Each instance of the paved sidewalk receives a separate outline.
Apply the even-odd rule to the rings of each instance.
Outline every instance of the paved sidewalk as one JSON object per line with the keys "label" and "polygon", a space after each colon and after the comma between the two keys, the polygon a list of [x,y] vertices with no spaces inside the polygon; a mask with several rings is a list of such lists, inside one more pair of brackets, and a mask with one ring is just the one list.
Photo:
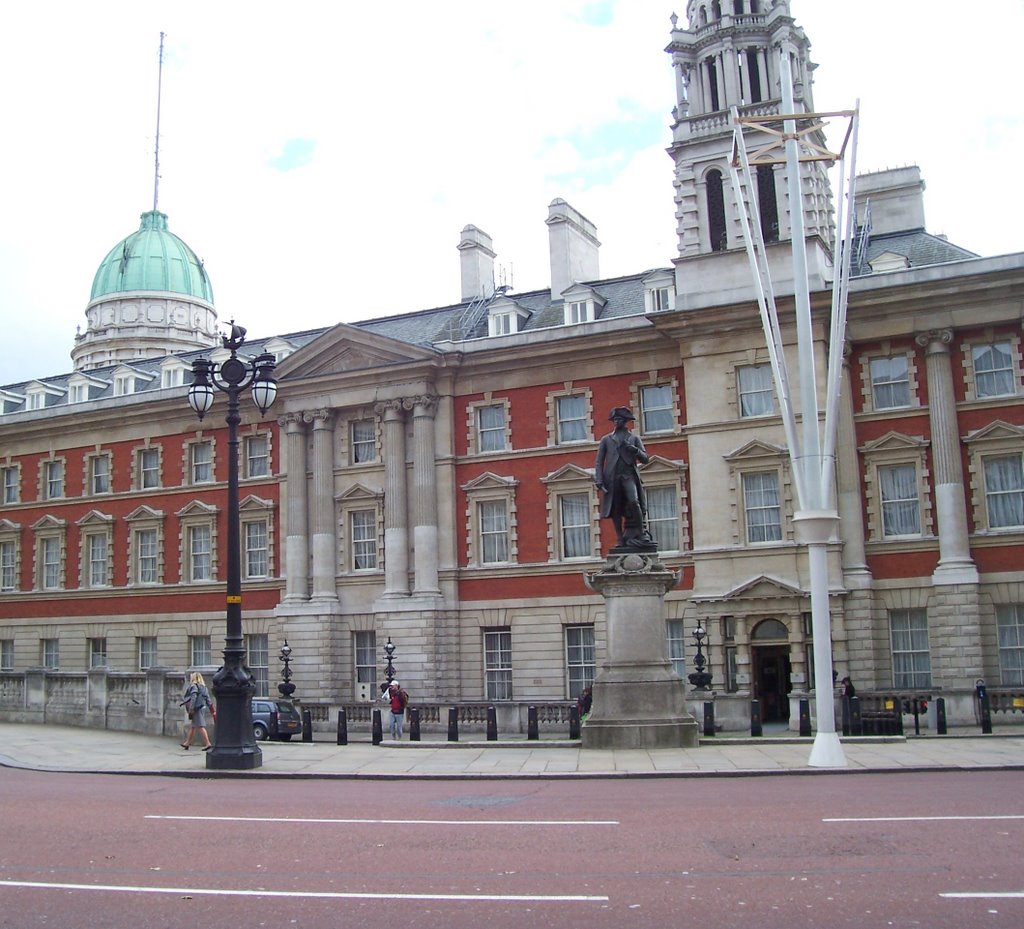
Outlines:
{"label": "paved sidewalk", "polygon": [[174,738],[71,727],[0,723],[0,765],[46,771],[197,776],[324,778],[376,778],[646,777],[727,776],[909,770],[1002,768],[1024,770],[1024,731],[1009,726],[988,737],[973,733],[944,737],[871,737],[843,739],[846,768],[812,768],[807,764],[813,740],[784,737],[703,739],[699,748],[643,750],[584,750],[572,742],[459,742],[432,741],[372,744],[361,741],[338,747],[333,741],[261,743],[263,766],[250,772],[207,772],[203,750],[182,751]]}

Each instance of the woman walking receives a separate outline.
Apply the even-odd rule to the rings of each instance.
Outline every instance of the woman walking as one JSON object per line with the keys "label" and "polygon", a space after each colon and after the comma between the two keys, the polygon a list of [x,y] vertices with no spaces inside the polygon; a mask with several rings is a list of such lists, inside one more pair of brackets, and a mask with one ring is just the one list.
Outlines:
{"label": "woman walking", "polygon": [[183,749],[188,750],[198,731],[204,743],[204,752],[213,747],[207,731],[206,710],[212,707],[209,694],[202,674],[194,671],[190,676],[188,685],[184,694],[183,704],[186,708],[190,722],[190,728],[185,740],[181,745]]}

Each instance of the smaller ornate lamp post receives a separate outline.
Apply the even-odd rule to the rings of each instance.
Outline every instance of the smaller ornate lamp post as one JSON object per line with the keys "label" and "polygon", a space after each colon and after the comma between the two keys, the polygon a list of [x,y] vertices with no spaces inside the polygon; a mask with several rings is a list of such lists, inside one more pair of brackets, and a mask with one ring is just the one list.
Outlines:
{"label": "smaller ornate lamp post", "polygon": [[230,357],[219,364],[203,357],[193,361],[193,382],[188,391],[188,402],[201,420],[212,407],[216,389],[227,394],[228,460],[226,632],[223,664],[213,676],[212,689],[217,701],[218,715],[214,747],[206,756],[208,769],[250,769],[262,766],[262,754],[254,738],[251,700],[255,687],[250,670],[245,664],[245,649],[242,631],[238,429],[240,423],[239,396],[249,386],[253,400],[263,416],[274,401],[278,387],[272,375],[275,365],[274,355],[265,352],[247,363],[236,356],[245,339],[246,330],[232,321],[230,336],[223,337],[223,346],[230,351]]}
{"label": "smaller ornate lamp post", "polygon": [[282,696],[286,698],[290,698],[297,687],[291,682],[292,673],[290,669],[290,655],[292,651],[286,639],[280,651],[279,661],[283,662],[282,677],[282,683],[278,684],[278,689]]}
{"label": "smaller ornate lamp post", "polygon": [[706,631],[699,622],[692,634],[695,641],[696,653],[693,662],[696,670],[688,675],[688,679],[695,689],[702,691],[708,689],[712,681],[712,674],[704,669],[708,663],[702,651],[703,642],[707,635]]}
{"label": "smaller ornate lamp post", "polygon": [[385,674],[387,685],[395,678],[393,660],[396,647],[392,642],[390,636],[384,647],[384,651],[386,656],[386,663]]}

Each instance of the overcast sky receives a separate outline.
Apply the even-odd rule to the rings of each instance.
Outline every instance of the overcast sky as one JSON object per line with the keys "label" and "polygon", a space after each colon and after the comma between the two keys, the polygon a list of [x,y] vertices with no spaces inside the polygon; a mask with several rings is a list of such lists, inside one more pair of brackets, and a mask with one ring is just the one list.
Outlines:
{"label": "overcast sky", "polygon": [[[506,277],[518,291],[548,287],[547,203],[562,196],[597,225],[602,277],[669,265],[676,253],[671,160],[666,153],[675,91],[667,45],[673,8],[683,18],[686,0],[549,0],[356,3],[121,2],[4,4],[0,17],[0,319],[0,385],[69,371],[75,326],[83,326],[93,275],[108,250],[139,226],[139,214],[152,208],[159,33],[166,32],[161,127],[159,204],[170,226],[207,264],[221,321],[234,318],[257,337],[459,302],[458,243],[460,228],[471,222],[491,234]],[[812,41],[817,110],[862,107],[858,169],[865,171],[918,163],[927,184],[925,205],[928,229],[984,256],[1024,250],[1018,177],[1024,134],[1015,64],[1024,27],[1021,0],[990,0],[976,8],[948,0],[792,0],[791,10]]]}

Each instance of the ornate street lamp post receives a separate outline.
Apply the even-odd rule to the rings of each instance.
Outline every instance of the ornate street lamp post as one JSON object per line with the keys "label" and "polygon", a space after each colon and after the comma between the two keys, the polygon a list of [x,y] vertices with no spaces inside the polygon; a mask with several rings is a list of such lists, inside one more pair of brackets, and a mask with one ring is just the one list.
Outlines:
{"label": "ornate street lamp post", "polygon": [[280,651],[279,661],[283,662],[282,677],[282,683],[278,684],[279,693],[285,698],[290,698],[297,687],[291,681],[292,673],[290,667],[290,655],[292,651],[286,639]]}
{"label": "ornate street lamp post", "polygon": [[395,678],[393,660],[396,647],[392,642],[390,636],[384,647],[384,651],[386,656],[386,663],[385,674],[387,685]]}
{"label": "ornate street lamp post", "polygon": [[692,634],[695,641],[696,652],[693,663],[696,670],[687,677],[696,690],[708,690],[712,681],[712,674],[705,670],[707,662],[702,650],[704,640],[707,634],[705,629],[698,623]]}
{"label": "ornate street lamp post", "polygon": [[223,337],[223,346],[230,351],[230,358],[219,364],[202,357],[193,361],[193,382],[188,393],[189,404],[201,420],[212,407],[216,389],[228,394],[228,458],[226,631],[223,664],[213,676],[212,687],[218,711],[214,748],[206,754],[207,769],[250,769],[262,766],[262,754],[254,739],[251,700],[255,687],[251,673],[245,662],[245,652],[242,628],[238,452],[239,396],[244,389],[251,387],[252,397],[262,416],[275,400],[277,388],[273,375],[275,357],[266,352],[247,362],[237,358],[237,352],[245,340],[246,330],[232,321],[230,336]]}

